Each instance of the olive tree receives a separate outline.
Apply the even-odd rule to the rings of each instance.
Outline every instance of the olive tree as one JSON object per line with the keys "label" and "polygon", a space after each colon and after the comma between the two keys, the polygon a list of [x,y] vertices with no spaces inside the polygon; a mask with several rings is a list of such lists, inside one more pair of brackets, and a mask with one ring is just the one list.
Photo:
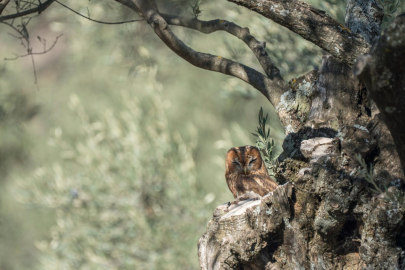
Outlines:
{"label": "olive tree", "polygon": [[[266,50],[266,43],[256,39],[247,28],[230,21],[220,19],[208,21],[200,20],[199,0],[193,6],[193,16],[162,13],[158,7],[164,3],[154,0],[115,0],[117,6],[122,5],[140,16],[165,45],[177,55],[196,67],[225,74],[240,79],[259,91],[274,107],[285,131],[283,151],[275,162],[274,173],[280,187],[260,200],[243,202],[230,208],[227,204],[217,207],[199,243],[199,256],[201,269],[403,269],[405,256],[404,197],[405,136],[403,131],[405,103],[405,16],[401,15],[381,34],[381,25],[387,10],[386,1],[368,0],[348,0],[344,26],[326,12],[299,0],[227,0],[267,18],[308,40],[325,51],[320,68],[286,82]],[[172,31],[171,27],[184,27],[208,34],[219,31],[239,38],[254,54],[261,66],[261,71],[222,56],[199,52],[188,46]],[[25,26],[29,18],[17,27],[13,25],[14,19],[41,13],[57,0],[47,0],[36,4],[20,1],[16,12],[0,16],[0,21],[14,28],[20,34],[19,38],[27,43],[27,56],[47,52],[32,52]],[[0,2],[0,14],[14,1],[4,0]]]}

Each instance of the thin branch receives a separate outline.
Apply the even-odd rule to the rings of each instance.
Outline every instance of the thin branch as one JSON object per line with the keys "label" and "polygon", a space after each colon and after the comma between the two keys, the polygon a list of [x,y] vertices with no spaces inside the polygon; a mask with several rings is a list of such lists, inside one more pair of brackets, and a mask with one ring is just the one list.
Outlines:
{"label": "thin branch", "polygon": [[[130,23],[140,21],[144,21],[145,19],[132,20],[116,22],[106,22],[93,19],[90,18],[90,16],[87,16],[83,15],[62,3],[56,0],[55,0],[57,3],[69,10],[78,15],[91,21],[96,22],[102,24],[112,25],[121,24]],[[87,8],[88,13],[89,15],[89,12]]]}
{"label": "thin branch", "polygon": [[34,57],[31,53],[30,55],[32,63],[33,70],[34,74],[34,84],[36,85],[37,89],[38,91],[39,89],[38,81],[37,79],[37,75],[35,63]]}
{"label": "thin branch", "polygon": [[[30,52],[24,55],[15,55],[15,57],[13,58],[6,58],[3,60],[15,60],[19,58],[22,58],[28,56],[37,55],[41,55],[46,53],[52,50],[55,46],[58,40],[64,34],[60,34],[62,35],[57,36],[55,40],[50,48],[46,49],[46,47],[44,47],[44,51],[40,52]],[[41,42],[45,46],[46,46],[45,44]]]}
{"label": "thin branch", "polygon": [[282,77],[278,68],[274,65],[266,51],[266,42],[260,42],[252,35],[247,27],[243,28],[236,24],[225,20],[220,20],[202,21],[197,18],[184,18],[176,16],[165,14],[160,14],[166,21],[170,25],[182,26],[196,30],[206,34],[209,34],[218,31],[225,31],[238,38],[242,40],[253,52],[264,70],[266,74],[270,79],[274,79],[278,80],[281,84],[285,83]]}
{"label": "thin branch", "polygon": [[[9,35],[17,39],[23,39],[23,37],[20,37],[15,35],[11,33],[6,33]],[[18,30],[17,29],[17,31],[18,31]]]}
{"label": "thin branch", "polygon": [[[32,54],[32,49],[30,46],[30,42],[28,36],[11,24],[6,22],[1,22],[0,20],[0,23],[7,25],[20,35],[21,36],[14,36],[13,34],[9,33],[8,34],[20,40],[21,41],[21,45],[27,50],[27,54],[30,55],[33,69],[34,77],[34,82],[36,85],[38,90],[39,88],[37,81],[37,75],[34,57]],[[24,44],[24,40],[26,41],[27,45]],[[16,57],[16,59],[18,58],[20,57]]]}
{"label": "thin branch", "polygon": [[282,92],[283,93],[288,89],[283,81],[282,85],[278,81],[273,80],[254,69],[234,61],[219,56],[198,52],[189,47],[185,44],[173,33],[165,20],[158,12],[155,3],[147,0],[114,0],[128,7],[142,15],[152,27],[161,40],[174,52],[189,63],[193,65],[207,70],[214,71],[236,77],[248,83],[258,90],[275,106],[279,103]]}
{"label": "thin branch", "polygon": [[355,63],[357,56],[368,52],[370,47],[365,38],[358,34],[354,33],[323,11],[315,8],[304,2],[297,0],[226,0],[228,1],[243,6],[264,16],[285,27],[320,47],[338,59],[350,66]]}
{"label": "thin branch", "polygon": [[46,2],[42,3],[40,3],[37,7],[27,10],[4,16],[0,16],[0,22],[21,17],[35,13],[41,14],[39,13],[41,13],[51,5],[55,0],[47,0]]}
{"label": "thin branch", "polygon": [[19,10],[24,10],[28,7],[30,7],[34,4],[35,6],[39,6],[31,2],[25,1],[19,1],[20,4],[23,3],[23,6],[19,8],[21,9]]}
{"label": "thin branch", "polygon": [[11,0],[2,0],[2,1],[0,0],[0,16],[1,14]]}
{"label": "thin branch", "polygon": [[24,35],[23,35],[21,31],[17,29],[14,25],[11,24],[6,22],[1,22],[0,20],[0,23],[4,24],[10,27],[11,28],[21,36],[16,36],[10,33],[7,33],[10,35],[18,39],[22,39],[26,40],[27,43],[29,43],[29,42],[28,38]]}
{"label": "thin branch", "polygon": [[34,1],[30,1],[18,0],[19,3],[25,3],[30,5],[31,7],[31,5],[38,6],[41,4],[37,3],[39,4],[32,2]]}
{"label": "thin branch", "polygon": [[[21,31],[17,28],[11,24],[7,22],[2,22],[0,21],[1,24],[4,24],[8,26],[13,29],[13,30],[19,34],[19,36],[16,36],[10,33],[7,33],[10,35],[21,41],[21,45],[27,50],[27,54],[23,55],[21,55],[13,54],[16,56],[13,58],[6,58],[3,60],[15,60],[23,57],[30,56],[32,64],[34,76],[34,83],[35,83],[38,90],[39,90],[36,67],[35,62],[34,55],[39,55],[44,54],[48,52],[54,48],[58,40],[62,35],[59,35],[55,40],[51,47],[48,49],[46,49],[46,40],[42,41],[38,36],[38,38],[43,45],[44,47],[44,51],[42,52],[32,52],[32,48],[30,45],[30,41],[27,33],[24,33],[21,29]],[[24,39],[25,41],[27,44],[24,43]]]}

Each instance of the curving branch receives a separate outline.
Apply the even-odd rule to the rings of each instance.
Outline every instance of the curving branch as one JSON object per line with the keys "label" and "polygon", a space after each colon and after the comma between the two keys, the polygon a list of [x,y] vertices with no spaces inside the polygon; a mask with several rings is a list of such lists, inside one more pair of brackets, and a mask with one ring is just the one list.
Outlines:
{"label": "curving branch", "polygon": [[368,52],[370,47],[366,39],[360,35],[352,32],[325,12],[317,9],[306,3],[296,0],[226,0],[245,7],[262,15],[287,28],[325,50],[336,58],[352,67],[358,56]]}
{"label": "curving branch", "polygon": [[165,14],[160,14],[166,21],[170,25],[182,26],[199,31],[203,33],[208,34],[218,31],[225,31],[234,36],[242,40],[252,51],[255,55],[264,70],[266,74],[270,79],[274,79],[279,81],[281,85],[285,83],[282,77],[278,68],[274,65],[266,51],[266,42],[259,42],[255,37],[251,35],[248,28],[243,28],[236,24],[225,20],[220,20],[202,21],[196,18],[184,18],[176,16]]}
{"label": "curving branch", "polygon": [[[277,79],[279,78],[275,71],[271,71],[272,67],[267,63],[270,70],[266,70],[276,79],[272,79],[254,69],[234,61],[218,56],[196,51],[186,45],[172,32],[163,16],[159,14],[158,10],[154,1],[134,0],[114,0],[128,7],[142,15],[152,27],[161,40],[174,52],[192,65],[208,70],[214,71],[236,77],[248,83],[261,92],[274,106],[278,105],[281,96],[288,88],[284,81]],[[176,17],[172,17],[171,23],[180,25],[179,21],[175,21]],[[251,46],[255,46],[253,40]],[[256,48],[258,52],[263,50]],[[244,35],[248,34],[247,30]],[[236,31],[236,24],[234,29]]]}
{"label": "curving branch", "polygon": [[[63,34],[62,34],[58,36],[57,36],[54,41],[50,48],[46,48],[46,43],[42,43],[44,44],[44,50],[41,52],[32,52],[32,48],[30,48],[28,49],[28,53],[23,55],[16,55],[15,53],[15,57],[11,58],[4,58],[4,60],[15,60],[19,58],[23,58],[29,56],[37,55],[41,55],[45,54],[53,49],[57,43],[59,38],[63,36]],[[21,39],[21,37],[16,37],[19,38]]]}
{"label": "curving branch", "polygon": [[[42,3],[35,7],[24,11],[15,13],[13,14],[2,16],[0,16],[0,22],[7,21],[5,20],[10,20],[28,15],[35,13],[41,14],[39,13],[41,13],[51,5],[55,0],[47,0],[46,2]],[[0,13],[1,15],[1,11],[0,9]]]}
{"label": "curving branch", "polygon": [[9,0],[0,0],[0,15],[9,3],[11,1]]}
{"label": "curving branch", "polygon": [[56,0],[55,0],[57,3],[70,11],[78,15],[83,18],[84,18],[93,22],[100,23],[100,24],[113,25],[129,23],[141,21],[144,21],[144,19],[137,19],[124,21],[112,22],[108,22],[97,20],[90,18],[90,16],[86,16],[78,12],[66,5]]}

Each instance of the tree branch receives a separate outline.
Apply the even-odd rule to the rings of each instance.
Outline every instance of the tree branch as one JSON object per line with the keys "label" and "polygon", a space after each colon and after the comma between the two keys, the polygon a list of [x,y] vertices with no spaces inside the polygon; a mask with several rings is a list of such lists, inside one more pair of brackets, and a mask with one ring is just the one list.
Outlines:
{"label": "tree branch", "polygon": [[249,67],[231,60],[222,57],[196,51],[186,45],[172,32],[164,18],[159,14],[154,2],[139,0],[114,0],[128,7],[142,15],[152,27],[161,40],[175,53],[193,65],[204,69],[218,72],[236,77],[248,83],[258,90],[275,106],[279,103],[281,94],[285,92],[288,88],[285,83],[281,85],[278,81],[269,78],[263,74]]}
{"label": "tree branch", "polygon": [[28,56],[37,55],[41,55],[46,53],[52,50],[55,46],[58,41],[59,38],[64,35],[60,34],[62,35],[57,36],[55,40],[51,46],[50,48],[46,49],[46,47],[43,48],[45,49],[41,52],[33,52],[32,53],[31,48],[28,53],[23,55],[15,55],[15,57],[13,58],[6,58],[3,60],[15,60],[19,58],[22,58]]}
{"label": "tree branch", "polygon": [[36,13],[40,14],[41,13],[51,5],[55,0],[47,0],[46,2],[42,3],[36,7],[31,9],[25,10],[25,11],[12,14],[4,16],[0,16],[0,22],[17,18]]}
{"label": "tree branch", "polygon": [[378,107],[393,137],[401,162],[403,170],[405,170],[405,135],[404,131],[405,121],[404,115],[405,109],[405,95],[403,94],[405,90],[405,13],[396,18],[396,20],[388,27],[383,36],[379,38],[369,55],[361,56],[358,59],[354,71],[365,84],[369,92],[371,97]]}
{"label": "tree branch", "polygon": [[56,0],[55,0],[58,4],[69,10],[74,13],[84,18],[97,23],[109,25],[113,25],[129,23],[133,22],[144,21],[144,19],[140,19],[124,21],[114,22],[107,22],[93,19],[88,16],[83,15],[80,13],[71,8],[64,4]]}
{"label": "tree branch", "polygon": [[11,0],[0,0],[0,14],[1,14],[10,1]]}
{"label": "tree branch", "polygon": [[232,22],[221,20],[202,21],[195,18],[184,18],[176,16],[165,14],[160,14],[166,21],[170,25],[174,25],[181,26],[193,29],[199,31],[203,33],[208,34],[218,31],[225,31],[234,36],[242,40],[252,51],[255,55],[264,70],[266,74],[270,79],[274,79],[279,81],[280,85],[285,83],[282,77],[278,68],[274,65],[266,51],[266,42],[259,42],[255,37],[251,35],[248,28],[243,28],[236,24]]}
{"label": "tree branch", "polygon": [[351,66],[355,63],[357,56],[369,52],[369,44],[361,35],[353,33],[343,25],[324,12],[313,7],[304,2],[296,0],[226,0],[245,7],[262,15],[287,28],[325,50],[339,60]]}

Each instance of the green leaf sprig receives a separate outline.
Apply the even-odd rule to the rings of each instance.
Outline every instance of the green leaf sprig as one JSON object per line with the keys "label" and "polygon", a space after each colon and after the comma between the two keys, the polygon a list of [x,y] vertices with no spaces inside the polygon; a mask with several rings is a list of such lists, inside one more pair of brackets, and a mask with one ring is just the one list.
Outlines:
{"label": "green leaf sprig", "polygon": [[266,131],[266,125],[268,118],[268,114],[264,117],[263,109],[261,106],[259,113],[259,125],[254,133],[251,134],[256,137],[257,137],[256,142],[256,146],[261,152],[265,162],[270,175],[274,176],[276,174],[275,172],[278,165],[277,159],[274,155],[273,150],[275,146],[274,140],[270,138],[270,127],[268,127]]}

